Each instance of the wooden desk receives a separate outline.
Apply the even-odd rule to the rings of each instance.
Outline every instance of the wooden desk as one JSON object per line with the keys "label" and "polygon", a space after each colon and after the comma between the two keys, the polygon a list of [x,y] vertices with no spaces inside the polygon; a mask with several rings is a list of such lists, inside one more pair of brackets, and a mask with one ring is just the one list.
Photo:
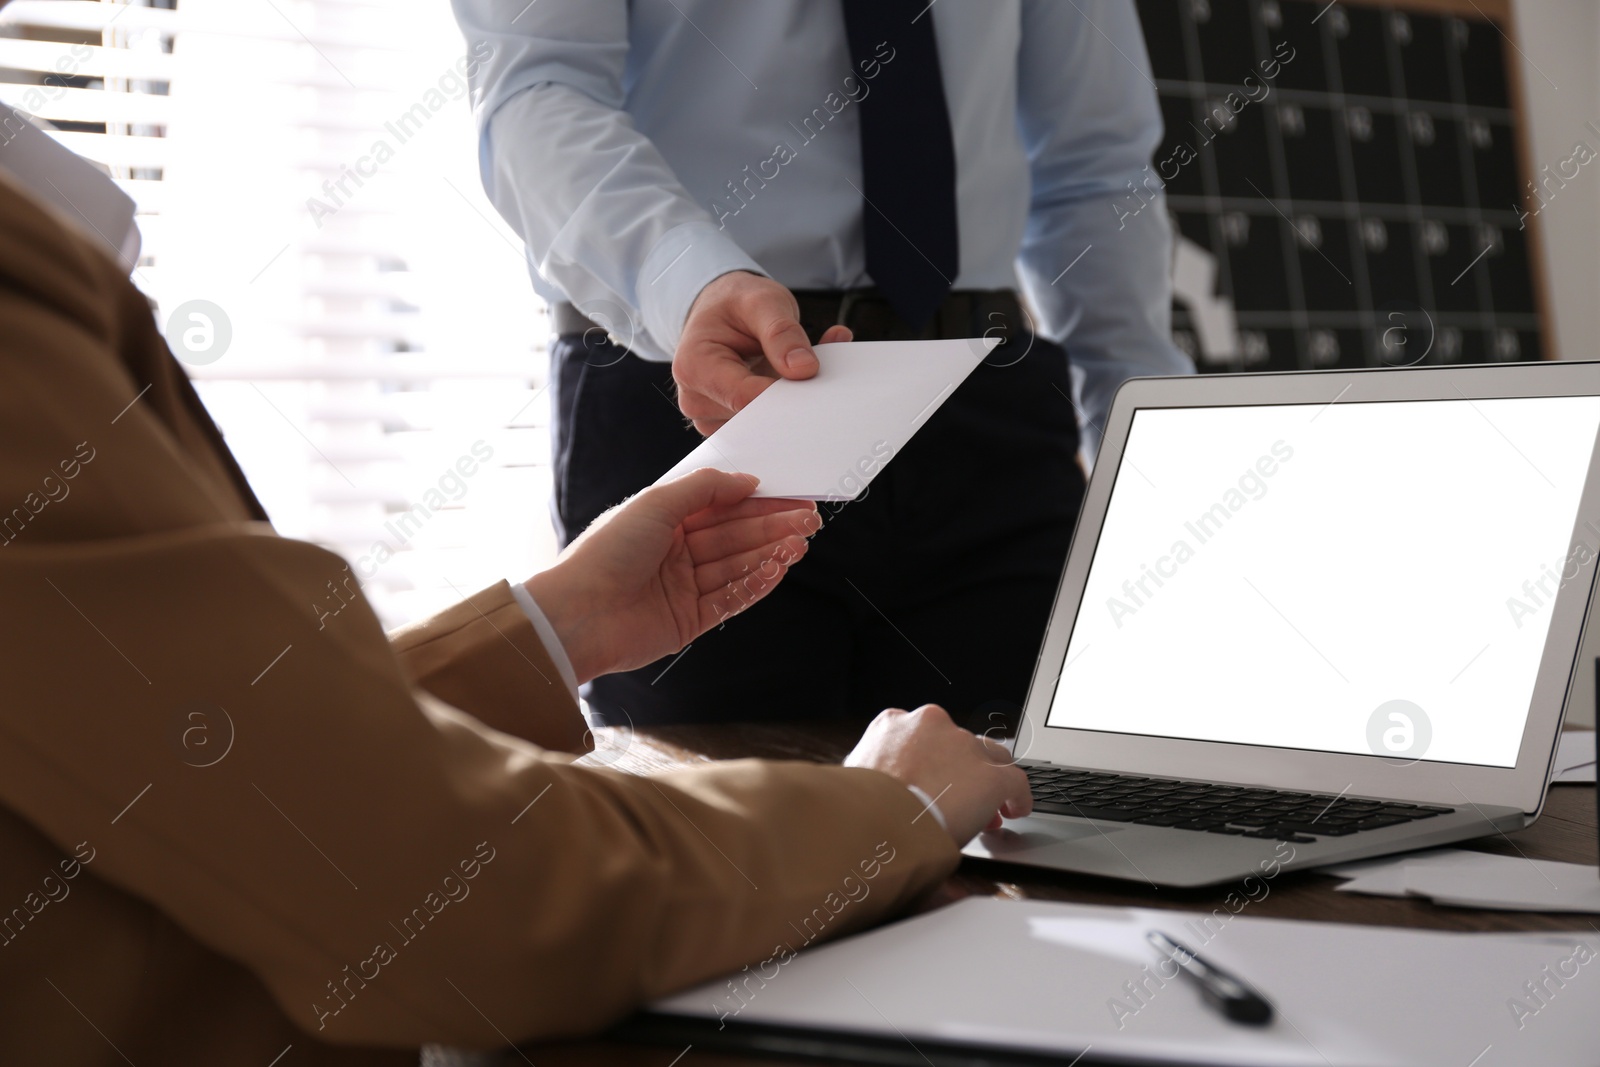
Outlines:
{"label": "wooden desk", "polygon": [[[609,765],[639,774],[714,760],[746,756],[838,762],[849,751],[859,733],[857,729],[809,724],[662,727],[629,735],[616,731],[600,731],[598,758]],[[1338,880],[1313,872],[1289,872],[1271,881],[1269,893],[1250,905],[1248,915],[1467,931],[1592,929],[1590,915],[1550,915],[1443,908],[1415,898],[1383,898],[1333,892]],[[1208,911],[1220,905],[1230,886],[1191,890],[1155,889],[1145,885],[969,860],[922,904],[929,909],[972,895]],[[1467,843],[1463,847],[1504,854],[1591,864],[1598,862],[1594,786],[1554,786],[1542,816],[1530,829]],[[528,1047],[528,1059],[541,1067],[636,1065],[652,1067],[771,1067],[775,1064],[799,1065],[808,1061],[737,1056],[608,1041],[585,1041]]]}

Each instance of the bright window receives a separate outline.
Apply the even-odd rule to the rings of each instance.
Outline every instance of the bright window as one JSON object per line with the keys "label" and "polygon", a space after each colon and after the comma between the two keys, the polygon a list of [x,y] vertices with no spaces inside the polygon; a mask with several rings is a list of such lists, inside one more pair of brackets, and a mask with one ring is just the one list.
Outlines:
{"label": "bright window", "polygon": [[523,579],[555,551],[549,518],[545,310],[530,289],[521,243],[490,208],[480,189],[464,67],[466,50],[443,0],[158,0],[154,6],[78,0],[18,0],[0,11],[0,100],[54,126],[60,142],[105,166],[137,202],[144,247],[133,280],[196,346],[189,372],[281,533],[326,545],[349,559],[387,625],[419,617],[500,578]]}

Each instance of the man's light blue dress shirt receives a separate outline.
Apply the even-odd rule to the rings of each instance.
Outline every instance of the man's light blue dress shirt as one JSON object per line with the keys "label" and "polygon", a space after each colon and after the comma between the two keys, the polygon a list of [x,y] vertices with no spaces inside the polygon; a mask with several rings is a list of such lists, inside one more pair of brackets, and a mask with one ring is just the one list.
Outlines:
{"label": "man's light blue dress shirt", "polygon": [[[705,284],[728,270],[755,270],[795,289],[848,289],[872,284],[864,269],[858,111],[876,80],[895,77],[892,39],[866,68],[851,65],[839,0],[453,0],[477,68],[473,90],[480,125],[482,177],[491,200],[526,241],[537,290],[549,300],[569,299],[645,359],[670,359],[691,303]],[[1040,320],[1036,330],[1070,349],[1087,448],[1092,457],[1114,390],[1126,377],[1193,370],[1169,339],[1171,230],[1164,210],[1117,211],[1136,184],[1149,198],[1147,165],[1162,131],[1156,96],[1133,0],[935,0],[919,18],[933,18],[956,148],[961,265],[955,288],[1022,288]]]}

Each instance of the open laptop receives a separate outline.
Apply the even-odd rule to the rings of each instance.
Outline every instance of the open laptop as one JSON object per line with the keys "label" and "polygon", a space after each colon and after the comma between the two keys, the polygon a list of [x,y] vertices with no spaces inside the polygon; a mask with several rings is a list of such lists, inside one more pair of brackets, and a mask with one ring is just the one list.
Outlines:
{"label": "open laptop", "polygon": [[1170,886],[1196,886],[1428,846],[1526,827],[1540,812],[1573,679],[1600,547],[1600,363],[1538,364],[1132,379],[1116,394],[1013,749],[1034,785],[1035,813],[973,840],[966,855]]}

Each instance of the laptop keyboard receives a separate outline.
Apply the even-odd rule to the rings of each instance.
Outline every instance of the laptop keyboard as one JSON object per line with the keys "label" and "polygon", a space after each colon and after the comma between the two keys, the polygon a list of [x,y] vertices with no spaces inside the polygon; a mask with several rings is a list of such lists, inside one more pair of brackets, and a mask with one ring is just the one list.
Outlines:
{"label": "laptop keyboard", "polygon": [[1170,779],[1141,777],[1047,766],[1026,767],[1037,811],[1092,819],[1306,843],[1321,837],[1335,837],[1403,824],[1454,812],[1453,808]]}

